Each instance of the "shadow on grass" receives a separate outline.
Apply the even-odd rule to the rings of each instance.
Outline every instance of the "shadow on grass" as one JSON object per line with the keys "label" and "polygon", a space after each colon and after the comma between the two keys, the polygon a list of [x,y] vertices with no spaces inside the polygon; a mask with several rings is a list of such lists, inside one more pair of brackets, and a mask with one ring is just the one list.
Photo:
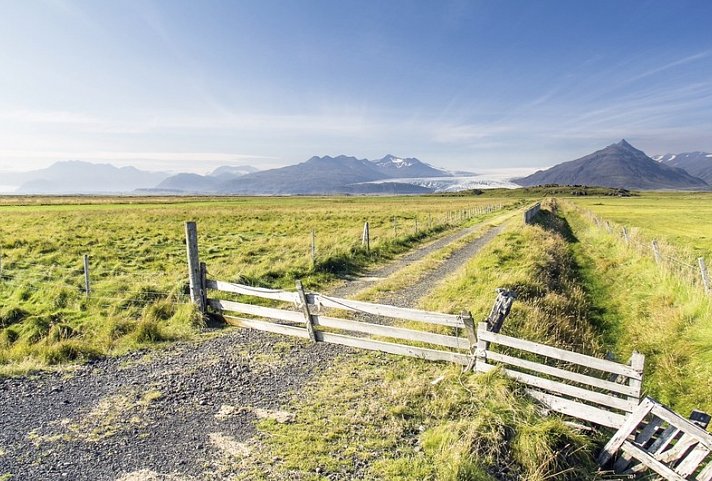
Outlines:
{"label": "shadow on grass", "polygon": [[558,233],[569,243],[578,243],[579,241],[575,235],[567,219],[564,218],[549,210],[541,209],[537,215],[533,219],[532,223],[541,227],[546,230]]}

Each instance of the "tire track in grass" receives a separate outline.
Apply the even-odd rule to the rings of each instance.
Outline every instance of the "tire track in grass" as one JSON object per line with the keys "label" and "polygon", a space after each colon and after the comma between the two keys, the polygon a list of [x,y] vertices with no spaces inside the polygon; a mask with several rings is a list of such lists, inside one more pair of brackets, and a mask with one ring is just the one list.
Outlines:
{"label": "tire track in grass", "polygon": [[[232,475],[229,461],[237,451],[216,449],[214,440],[219,439],[231,446],[241,446],[253,436],[257,419],[280,411],[293,395],[339,355],[357,350],[330,344],[311,344],[302,340],[245,329],[236,329],[200,342],[180,342],[159,350],[135,352],[124,356],[105,359],[65,372],[44,373],[29,377],[0,379],[0,475],[11,474],[13,480],[66,479],[93,481],[128,479],[135,475],[158,479],[229,479]],[[503,229],[500,225],[457,248],[433,270],[389,299],[394,304],[409,307],[485,245]],[[441,238],[369,273],[369,277],[387,277],[477,232],[481,224]],[[332,295],[345,296],[372,285],[374,281],[355,279],[332,291]]]}

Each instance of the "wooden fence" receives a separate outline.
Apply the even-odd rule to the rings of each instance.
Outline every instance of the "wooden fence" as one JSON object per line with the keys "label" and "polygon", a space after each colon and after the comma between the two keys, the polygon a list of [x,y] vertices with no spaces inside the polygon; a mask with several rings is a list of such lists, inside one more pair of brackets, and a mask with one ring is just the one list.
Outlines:
{"label": "wooden fence", "polygon": [[478,343],[476,351],[475,371],[488,372],[500,365],[507,375],[526,385],[528,393],[551,410],[596,424],[616,428],[622,426],[626,418],[638,405],[641,394],[641,385],[643,373],[644,356],[634,352],[628,365],[623,364],[492,332],[487,327],[487,323],[480,323],[476,332]]}
{"label": "wooden fence", "polygon": [[532,206],[525,211],[524,214],[524,223],[526,224],[530,224],[532,220],[539,212],[541,208],[541,204],[538,202]]}
{"label": "wooden fence", "polygon": [[631,477],[649,469],[671,481],[712,481],[712,437],[705,429],[709,423],[711,417],[705,413],[693,412],[693,421],[686,420],[652,399],[646,397],[605,446],[598,458],[599,464],[604,467],[611,464],[614,472],[621,475]]}
{"label": "wooden fence", "polygon": [[[436,361],[446,361],[468,366],[470,362],[470,352],[476,344],[474,323],[469,313],[464,312],[459,315],[439,313],[352,300],[315,293],[306,293],[298,281],[296,291],[289,291],[259,288],[208,279],[205,284],[211,295],[207,300],[207,306],[216,310],[231,324],[243,327],[304,338],[317,342],[331,343]],[[455,335],[441,334],[417,329],[394,326],[325,315],[326,310],[364,314],[451,328]],[[221,292],[288,302],[297,307],[298,311],[280,308],[267,307],[217,298]],[[420,345],[400,343],[354,335],[346,333],[355,333],[396,340],[414,342]]]}

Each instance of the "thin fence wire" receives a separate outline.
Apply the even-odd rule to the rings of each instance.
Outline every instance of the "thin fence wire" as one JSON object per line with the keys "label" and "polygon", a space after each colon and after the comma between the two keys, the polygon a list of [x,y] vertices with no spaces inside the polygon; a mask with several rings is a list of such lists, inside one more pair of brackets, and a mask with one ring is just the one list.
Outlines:
{"label": "thin fence wire", "polygon": [[709,288],[705,284],[698,260],[691,256],[686,257],[675,247],[658,239],[648,239],[637,227],[629,229],[625,226],[604,219],[591,211],[575,205],[576,210],[582,214],[593,225],[605,231],[629,248],[633,249],[642,255],[656,260],[655,244],[657,247],[661,262],[659,264],[667,273],[675,275],[681,280],[705,291]]}

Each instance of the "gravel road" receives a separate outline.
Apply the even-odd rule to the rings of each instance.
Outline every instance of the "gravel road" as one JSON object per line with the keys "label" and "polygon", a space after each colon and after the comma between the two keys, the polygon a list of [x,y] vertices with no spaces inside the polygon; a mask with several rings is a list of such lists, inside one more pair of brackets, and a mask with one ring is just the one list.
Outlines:
{"label": "gravel road", "polygon": [[[164,349],[136,352],[123,356],[102,360],[61,373],[44,373],[28,377],[0,379],[0,481],[46,480],[109,481],[228,479],[230,475],[227,458],[244,454],[249,448],[245,442],[253,435],[256,418],[270,417],[278,421],[288,421],[290,414],[279,410],[300,387],[338,355],[353,352],[348,348],[327,344],[315,344],[262,332],[228,328],[200,341],[176,343]],[[384,300],[400,306],[412,306],[440,280],[444,279],[503,229],[497,226],[456,251],[422,281]],[[444,237],[369,273],[367,277],[382,278],[473,232],[477,226]],[[345,297],[371,285],[374,280],[352,279],[330,293]]]}

